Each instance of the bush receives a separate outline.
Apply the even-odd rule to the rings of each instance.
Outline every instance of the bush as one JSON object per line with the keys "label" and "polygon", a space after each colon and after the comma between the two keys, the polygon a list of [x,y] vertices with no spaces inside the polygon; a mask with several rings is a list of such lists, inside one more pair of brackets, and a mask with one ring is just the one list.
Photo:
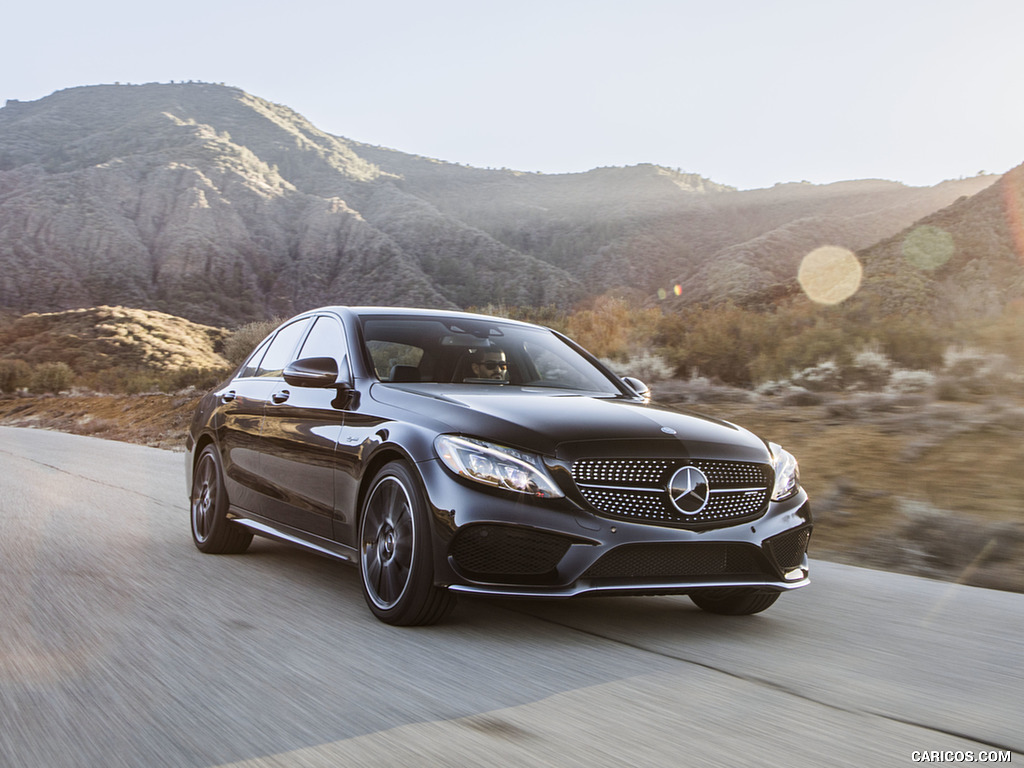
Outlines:
{"label": "bush", "polygon": [[1016,394],[1021,390],[1022,378],[1009,356],[967,348],[949,348],[944,357],[944,365],[938,377],[936,388],[936,396],[943,400],[960,401],[976,401],[1000,394]]}
{"label": "bush", "polygon": [[261,341],[284,321],[279,318],[274,320],[256,321],[244,325],[235,330],[224,342],[223,356],[234,366],[240,365]]}
{"label": "bush", "polygon": [[843,387],[843,375],[839,365],[833,360],[828,360],[815,366],[807,368],[792,377],[792,383],[807,390],[815,392],[832,391],[840,391]]}
{"label": "bush", "polygon": [[732,385],[747,386],[753,383],[752,362],[767,350],[773,349],[774,339],[770,324],[763,315],[730,304],[714,308],[691,308],[680,314],[664,317],[659,326],[657,340],[664,349],[679,376],[706,376]]}
{"label": "bush", "polygon": [[575,310],[567,319],[566,324],[568,335],[594,355],[600,357],[623,359],[627,357],[631,350],[648,343],[652,337],[660,317],[660,311],[656,309],[640,309],[624,299],[608,295],[602,295]]}
{"label": "bush", "polygon": [[63,362],[49,362],[40,364],[33,370],[29,387],[33,393],[57,393],[69,389],[74,378],[74,374],[70,366]]}
{"label": "bush", "polygon": [[892,361],[884,354],[875,350],[863,350],[855,355],[852,362],[844,368],[843,375],[847,388],[871,391],[880,391],[884,389],[892,376],[893,370]]}
{"label": "bush", "polygon": [[230,371],[223,369],[207,369],[188,368],[177,371],[171,378],[172,390],[177,391],[192,388],[201,391],[207,391],[214,388],[228,377]]}
{"label": "bush", "polygon": [[606,358],[602,358],[602,362],[610,368],[619,376],[632,376],[641,380],[648,384],[666,379],[671,378],[674,372],[672,366],[660,355],[653,353],[648,350],[644,350],[637,354],[629,355],[625,362],[619,362]]}
{"label": "bush", "polygon": [[886,388],[886,392],[893,394],[916,394],[930,392],[935,388],[938,379],[934,373],[922,370],[907,370],[899,369],[893,371]]}
{"label": "bush", "polygon": [[30,385],[32,376],[32,370],[28,363],[19,359],[0,360],[0,392],[13,393]]}

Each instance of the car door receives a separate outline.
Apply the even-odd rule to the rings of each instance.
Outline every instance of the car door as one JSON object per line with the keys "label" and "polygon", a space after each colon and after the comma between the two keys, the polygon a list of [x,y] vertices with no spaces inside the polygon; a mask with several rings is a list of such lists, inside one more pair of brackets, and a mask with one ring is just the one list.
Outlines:
{"label": "car door", "polygon": [[266,490],[260,467],[262,451],[261,436],[265,405],[277,383],[264,368],[261,376],[261,364],[271,345],[275,345],[275,354],[279,354],[280,347],[290,345],[294,347],[298,342],[298,337],[308,325],[307,321],[296,324],[290,331],[282,330],[261,344],[234,378],[216,393],[219,400],[217,428],[227,493],[233,505],[251,512],[258,512]]}
{"label": "car door", "polygon": [[[335,452],[344,420],[344,412],[338,407],[336,390],[292,386],[280,377],[270,394],[263,414],[261,472],[269,490],[265,500],[263,514],[277,523],[325,538],[331,538],[334,503]],[[340,322],[334,316],[322,315],[315,318],[308,334],[289,360],[313,357],[331,357],[339,363],[339,370],[347,370],[347,350]]]}

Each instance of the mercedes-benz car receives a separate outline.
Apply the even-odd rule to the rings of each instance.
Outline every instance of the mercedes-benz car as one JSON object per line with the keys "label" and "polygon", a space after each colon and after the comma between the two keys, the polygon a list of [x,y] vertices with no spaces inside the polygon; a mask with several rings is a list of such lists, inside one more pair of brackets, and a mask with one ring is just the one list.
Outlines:
{"label": "mercedes-benz car", "polygon": [[396,625],[431,624],[447,616],[459,594],[561,599],[584,594],[688,595],[699,608],[719,614],[753,614],[768,608],[780,594],[808,584],[807,548],[813,523],[794,456],[734,424],[653,403],[642,381],[621,377],[560,332],[522,322],[468,313],[416,309],[325,307],[290,318],[264,340],[228,380],[200,400],[187,437],[187,477],[194,544],[206,553],[242,553],[256,534],[299,545],[357,566],[366,603],[379,620]]}

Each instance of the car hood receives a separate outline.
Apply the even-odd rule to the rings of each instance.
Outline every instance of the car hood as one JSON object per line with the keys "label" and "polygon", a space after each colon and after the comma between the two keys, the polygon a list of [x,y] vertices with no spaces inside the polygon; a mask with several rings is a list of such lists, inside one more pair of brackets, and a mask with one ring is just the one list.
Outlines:
{"label": "car hood", "polygon": [[750,432],[730,423],[655,403],[646,404],[630,399],[538,388],[452,384],[377,384],[372,388],[371,397],[378,402],[415,412],[432,421],[437,431],[462,434],[568,460],[583,456],[646,455],[692,456],[766,462],[770,458],[765,443]]}

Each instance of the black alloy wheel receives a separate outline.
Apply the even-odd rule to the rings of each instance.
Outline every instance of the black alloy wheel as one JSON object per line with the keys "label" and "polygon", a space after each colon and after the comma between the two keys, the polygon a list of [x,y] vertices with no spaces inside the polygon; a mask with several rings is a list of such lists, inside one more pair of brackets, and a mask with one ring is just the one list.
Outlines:
{"label": "black alloy wheel", "polygon": [[223,480],[219,457],[214,447],[210,444],[202,452],[194,470],[191,497],[191,527],[194,543],[201,552],[212,554],[239,554],[245,552],[252,540],[253,533],[227,518],[228,499]]}
{"label": "black alloy wheel", "polygon": [[701,610],[712,613],[724,615],[748,615],[758,613],[765,610],[775,603],[781,592],[765,592],[750,588],[716,588],[694,592],[689,595],[691,599]]}
{"label": "black alloy wheel", "polygon": [[455,597],[448,590],[434,586],[430,530],[424,500],[416,477],[406,464],[396,461],[385,466],[377,475],[363,505],[360,526],[360,567],[362,588],[368,606],[380,620],[393,625],[423,625],[435,623],[448,614],[455,604]]}

